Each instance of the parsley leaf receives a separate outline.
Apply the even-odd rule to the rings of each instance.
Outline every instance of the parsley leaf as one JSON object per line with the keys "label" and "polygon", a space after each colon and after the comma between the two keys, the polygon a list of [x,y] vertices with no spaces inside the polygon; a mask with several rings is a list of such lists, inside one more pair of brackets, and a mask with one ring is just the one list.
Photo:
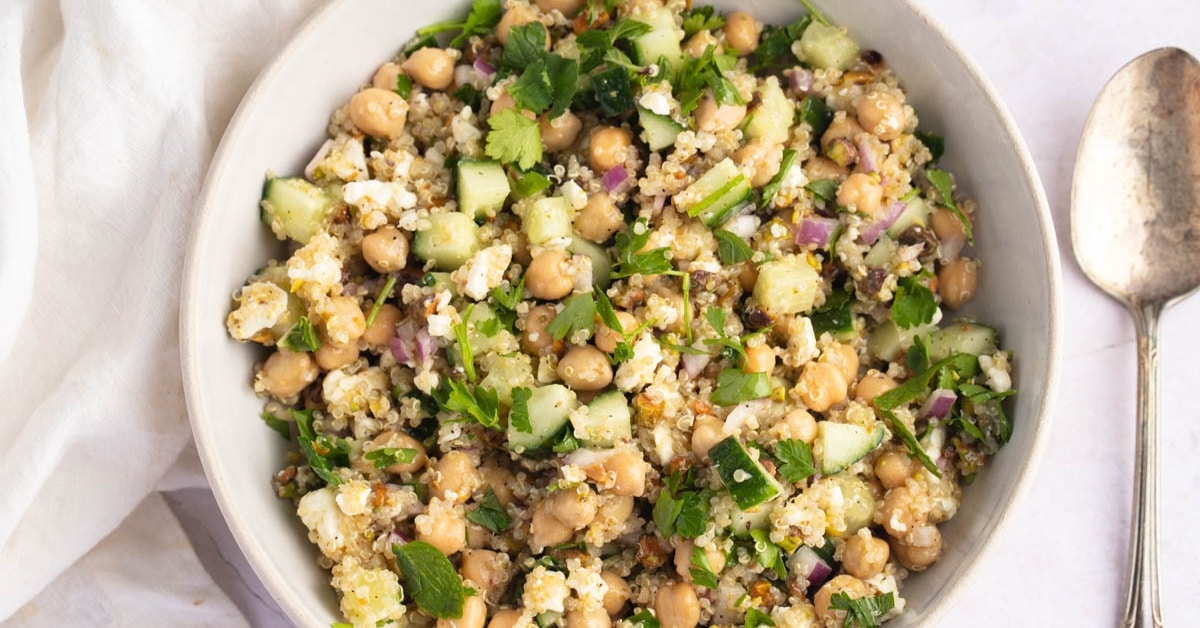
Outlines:
{"label": "parsley leaf", "polygon": [[785,439],[779,441],[776,447],[775,456],[781,464],[777,469],[781,475],[791,483],[795,483],[805,479],[816,473],[816,468],[814,463],[810,446],[803,441],[795,439]]}
{"label": "parsley leaf", "polygon": [[831,179],[824,179],[812,181],[805,185],[805,189],[812,193],[816,197],[828,203],[836,199],[837,192],[839,185],[838,181]]}
{"label": "parsley leaf", "polygon": [[516,431],[527,434],[531,434],[533,430],[529,415],[528,404],[532,392],[530,388],[524,387],[514,387],[511,391],[512,404],[509,416],[509,421]]}
{"label": "parsley leaf", "polygon": [[719,229],[714,232],[718,247],[718,257],[724,265],[732,265],[751,260],[754,252],[743,239],[729,231],[724,229]]}
{"label": "parsley leaf", "polygon": [[290,428],[287,421],[274,416],[268,412],[264,410],[260,416],[267,426],[279,434],[286,440],[291,441],[291,436]]}
{"label": "parsley leaf", "polygon": [[397,82],[394,91],[402,97],[402,98],[407,100],[410,96],[413,85],[411,78],[404,74],[402,73],[397,75]]}
{"label": "parsley leaf", "polygon": [[706,531],[713,493],[708,488],[700,491],[684,491],[679,496],[682,504],[675,522],[675,530],[683,538],[696,538]]}
{"label": "parsley leaf", "polygon": [[879,624],[878,619],[894,608],[894,595],[890,592],[869,597],[853,598],[843,592],[837,592],[830,599],[830,608],[846,611],[846,615],[842,627],[847,628],[854,626],[861,628],[876,628]]}
{"label": "parsley leaf", "polygon": [[798,153],[792,149],[784,149],[779,170],[776,174],[762,189],[760,195],[758,203],[758,208],[763,209],[767,208],[778,192],[784,179],[795,163],[798,157]]}
{"label": "parsley leaf", "polygon": [[701,31],[722,28],[725,24],[725,18],[715,12],[714,6],[703,6],[684,12],[683,28],[685,33],[684,40]]}
{"label": "parsley leaf", "polygon": [[549,107],[552,99],[551,92],[551,80],[544,60],[538,59],[527,66],[515,82],[508,86],[508,92],[515,101],[517,108],[529,110],[538,115]]}
{"label": "parsley leaf", "polygon": [[460,577],[446,555],[429,543],[422,541],[414,541],[401,545],[392,543],[392,551],[397,560],[397,565],[404,577],[404,587],[421,610],[436,618],[445,619],[462,617],[466,593]]}
{"label": "parsley leaf", "polygon": [[485,427],[494,428],[499,428],[498,396],[495,390],[479,386],[473,390],[463,383],[448,378],[442,387],[435,389],[434,394],[435,401],[444,409],[474,420]]}
{"label": "parsley leaf", "polygon": [[419,453],[417,449],[405,448],[383,447],[371,451],[364,454],[364,459],[373,462],[375,468],[379,469],[383,469],[396,464],[404,464],[411,463]]}
{"label": "parsley leaf", "polygon": [[388,277],[377,296],[368,314],[365,319],[365,324],[368,328],[371,326],[382,307],[391,296],[397,281],[395,276],[388,276]]}
{"label": "parsley leaf", "polygon": [[500,65],[501,69],[511,71],[520,71],[541,59],[545,54],[545,44],[547,32],[544,25],[539,22],[535,21],[512,28],[504,45]]}
{"label": "parsley leaf", "polygon": [[349,444],[343,439],[326,435],[316,435],[312,423],[314,419],[314,410],[303,411],[289,410],[298,427],[298,442],[311,470],[330,487],[338,487],[341,483],[341,478],[334,471],[334,467],[349,467]]}
{"label": "parsley leaf", "polygon": [[308,316],[302,316],[279,341],[279,346],[294,352],[314,352],[320,348],[321,342]]}
{"label": "parsley leaf", "polygon": [[639,252],[649,243],[650,231],[647,218],[639,218],[630,227],[628,232],[618,233],[615,242],[617,262],[611,274],[613,279],[629,277],[636,274],[653,275],[669,272],[673,268],[667,254],[671,251],[667,246],[643,252]]}
{"label": "parsley leaf", "polygon": [[905,363],[910,372],[919,373],[926,370],[929,365],[928,349],[926,343],[922,337],[918,335],[913,337],[912,345],[905,354]]}
{"label": "parsley leaf", "polygon": [[512,183],[513,194],[520,198],[527,198],[539,193],[549,188],[552,184],[551,180],[543,174],[534,170],[518,174],[520,175]]}
{"label": "parsley leaf", "polygon": [[894,322],[902,329],[907,329],[932,322],[937,309],[937,303],[933,293],[930,289],[920,283],[919,276],[900,277],[891,309],[891,315]]}
{"label": "parsley leaf", "polygon": [[918,129],[914,134],[916,138],[930,150],[931,155],[931,159],[930,163],[936,164],[944,154],[945,150],[945,141],[943,137],[937,134],[924,132]]}
{"label": "parsley leaf", "polygon": [[488,487],[479,506],[466,515],[467,520],[482,526],[497,534],[506,530],[511,526],[512,521],[511,517],[499,501],[493,489]]}
{"label": "parsley leaf", "polygon": [[[884,410],[890,410],[918,399],[929,390],[929,384],[936,375],[943,374],[943,370],[956,372],[965,377],[973,374],[977,368],[977,359],[974,355],[958,353],[950,356],[933,364],[929,368],[901,384],[897,387],[875,398],[874,405],[878,408]],[[953,388],[953,385],[945,385],[944,388]]]}
{"label": "parsley leaf", "polygon": [[719,582],[718,576],[714,571],[704,549],[698,546],[694,546],[691,557],[689,571],[693,581],[697,585],[711,589],[717,589]]}
{"label": "parsley leaf", "polygon": [[554,453],[565,454],[573,452],[581,448],[582,444],[574,435],[573,429],[569,423],[559,434],[551,448]]}
{"label": "parsley leaf", "polygon": [[746,103],[731,81],[724,76],[723,71],[731,68],[736,61],[736,57],[715,53],[715,46],[710,45],[699,58],[685,58],[681,65],[673,83],[678,89],[677,97],[681,107],[681,115],[687,116],[695,109],[706,90],[710,90],[717,104],[741,105]]}
{"label": "parsley leaf", "polygon": [[487,119],[491,129],[487,135],[485,152],[487,156],[507,164],[515,163],[523,170],[528,170],[541,161],[543,156],[543,146],[537,121],[526,118],[515,108],[509,108]]}
{"label": "parsley leaf", "polygon": [[757,628],[761,626],[776,626],[776,623],[764,612],[756,608],[751,608],[747,610],[744,627],[747,628]]}
{"label": "parsley leaf", "polygon": [[954,184],[952,176],[944,170],[932,169],[926,169],[926,176],[937,192],[943,206],[951,210],[959,219],[962,223],[968,238],[968,244],[974,244],[972,224],[953,198],[953,190]]}
{"label": "parsley leaf", "polygon": [[829,126],[834,116],[833,111],[823,99],[812,96],[806,96],[800,104],[800,115],[802,120],[810,126],[811,130],[810,137],[813,143],[818,142]]}
{"label": "parsley leaf", "polygon": [[630,343],[631,339],[638,335],[650,322],[646,323],[634,330],[625,330],[618,317],[609,297],[598,285],[594,290],[596,311],[603,324],[621,336],[621,338],[617,343],[611,356],[612,361],[617,364],[633,358],[633,349]]}
{"label": "parsley leaf", "polygon": [[509,289],[505,290],[498,286],[492,289],[491,295],[499,306],[509,311],[515,311],[523,296],[525,283],[525,279],[523,276],[516,285],[510,285]]}
{"label": "parsley leaf", "polygon": [[784,554],[780,546],[771,541],[769,531],[761,529],[751,529],[750,535],[754,542],[754,547],[756,555],[756,559],[762,567],[773,570],[781,579],[786,579],[787,574],[784,562]]}
{"label": "parsley leaf", "polygon": [[450,42],[450,46],[457,48],[463,45],[471,36],[482,36],[488,34],[499,21],[502,14],[501,0],[474,0],[470,11],[466,18],[458,20],[449,20],[429,25],[417,30],[417,34],[423,38],[429,38],[438,33],[456,30],[461,30],[460,34]]}
{"label": "parsley leaf", "polygon": [[817,310],[810,315],[814,336],[819,337],[826,332],[837,335],[854,331],[854,316],[851,308],[853,301],[853,296],[851,292],[846,290],[835,290],[827,298],[825,303]]}
{"label": "parsley leaf", "polygon": [[549,118],[559,117],[568,109],[577,89],[578,84],[579,62],[550,53],[525,67],[520,77],[507,89],[519,108],[529,110],[536,114],[540,114],[550,108]]}
{"label": "parsley leaf", "polygon": [[611,117],[620,115],[634,107],[633,93],[628,70],[620,65],[610,65],[608,68],[592,76],[589,81],[593,96],[604,115]]}
{"label": "parsley leaf", "polygon": [[811,17],[806,15],[791,24],[781,27],[769,25],[764,28],[761,34],[758,46],[749,58],[748,70],[755,73],[768,69],[777,69],[795,65],[797,60],[792,51],[792,45],[803,33],[811,22]]}
{"label": "parsley leaf", "polygon": [[745,338],[727,335],[725,329],[726,311],[720,308],[710,307],[705,310],[705,319],[714,331],[718,334],[718,338],[704,340],[704,344],[711,346],[719,346],[724,347],[722,356],[739,366],[744,363],[745,355]]}
{"label": "parsley leaf", "polygon": [[463,312],[460,322],[454,325],[453,329],[457,343],[463,367],[468,381],[475,383],[477,374],[475,370],[473,350],[469,341],[469,334],[470,318],[474,308],[474,303]]}
{"label": "parsley leaf", "polygon": [[880,410],[881,413],[888,422],[891,429],[909,449],[910,455],[915,458],[931,473],[941,479],[940,472],[936,465],[929,457],[913,433],[895,414],[892,410]]}
{"label": "parsley leaf", "polygon": [[593,328],[596,310],[592,292],[573,295],[563,303],[563,308],[547,326],[546,331],[552,335],[555,340],[560,340],[571,337],[580,330]]}
{"label": "parsley leaf", "polygon": [[765,373],[746,373],[737,368],[728,368],[719,372],[717,386],[711,396],[712,403],[722,406],[735,405],[744,401],[766,397],[771,391],[770,381]]}
{"label": "parsley leaf", "polygon": [[653,614],[648,610],[643,610],[625,620],[642,628],[661,628],[661,624]]}

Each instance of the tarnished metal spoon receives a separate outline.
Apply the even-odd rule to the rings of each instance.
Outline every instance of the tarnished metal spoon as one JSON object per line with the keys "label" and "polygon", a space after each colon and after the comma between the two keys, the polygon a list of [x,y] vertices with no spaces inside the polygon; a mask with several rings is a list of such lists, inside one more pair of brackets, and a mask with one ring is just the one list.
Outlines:
{"label": "tarnished metal spoon", "polygon": [[1158,319],[1167,307],[1195,291],[1200,284],[1200,62],[1177,48],[1163,48],[1144,54],[1120,69],[1102,90],[1085,125],[1074,171],[1071,218],[1073,245],[1078,262],[1090,280],[1126,306],[1134,317],[1138,342],[1138,387],[1134,501],[1128,595],[1122,626],[1163,626],[1159,595],[1158,508]]}

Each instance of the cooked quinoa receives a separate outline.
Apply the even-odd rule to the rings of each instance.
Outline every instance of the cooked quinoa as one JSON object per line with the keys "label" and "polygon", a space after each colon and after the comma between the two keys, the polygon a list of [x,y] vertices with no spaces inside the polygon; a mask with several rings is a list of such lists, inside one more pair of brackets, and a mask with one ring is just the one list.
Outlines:
{"label": "cooked quinoa", "polygon": [[264,222],[288,246],[286,259],[269,261],[236,292],[227,324],[231,337],[271,348],[254,372],[253,389],[266,401],[262,419],[298,446],[272,481],[279,497],[292,500],[336,592],[345,621],[356,628],[415,626],[868,626],[904,613],[901,583],[937,560],[943,545],[937,525],[955,516],[963,489],[1011,435],[1001,401],[1012,393],[1011,357],[988,326],[952,317],[975,293],[978,262],[970,256],[975,203],[955,195],[952,175],[937,167],[944,142],[924,129],[881,53],[864,49],[814,11],[787,25],[763,25],[744,12],[724,14],[680,0],[475,0],[468,18],[426,28],[329,118],[328,138],[300,177],[267,177],[262,205]]}

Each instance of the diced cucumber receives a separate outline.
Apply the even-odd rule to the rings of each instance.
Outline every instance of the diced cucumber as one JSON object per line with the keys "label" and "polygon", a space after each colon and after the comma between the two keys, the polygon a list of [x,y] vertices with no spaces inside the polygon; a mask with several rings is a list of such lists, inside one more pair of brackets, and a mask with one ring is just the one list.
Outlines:
{"label": "diced cucumber", "polygon": [[422,260],[435,262],[435,266],[438,270],[447,271],[455,270],[480,250],[481,244],[477,226],[472,217],[464,213],[448,212],[428,215],[430,227],[416,231],[413,248],[414,253]]}
{"label": "diced cucumber", "polygon": [[468,319],[469,323],[468,341],[470,342],[473,353],[477,357],[496,348],[496,346],[502,342],[504,334],[510,333],[502,328],[491,336],[488,336],[479,330],[480,325],[497,317],[487,302],[477,302],[471,308],[471,313]]}
{"label": "diced cucumber", "polygon": [[814,300],[822,280],[816,270],[801,256],[790,255],[781,259],[764,263],[759,268],[759,273],[752,293],[763,308],[769,312],[778,315],[805,313],[812,309]]}
{"label": "diced cucumber", "polygon": [[456,187],[460,211],[476,219],[494,215],[501,210],[511,191],[509,180],[503,168],[498,162],[487,160],[462,159],[457,163]]}
{"label": "diced cucumber", "polygon": [[575,436],[583,442],[585,446],[607,448],[613,447],[617,441],[632,439],[631,412],[627,399],[621,391],[611,391],[599,395],[589,403],[587,413],[573,415],[572,420]]}
{"label": "diced cucumber", "polygon": [[674,15],[670,10],[660,7],[650,8],[651,14],[634,17],[639,21],[643,21],[651,26],[651,30],[633,39],[634,47],[638,61],[642,66],[658,63],[660,59],[664,59],[673,67],[678,67],[682,58],[681,39],[681,33],[676,29]]}
{"label": "diced cucumber", "polygon": [[831,530],[827,528],[828,533],[845,538],[855,534],[858,530],[871,524],[876,506],[876,501],[867,483],[860,476],[848,474],[840,474],[830,478],[839,485],[843,498],[843,520],[846,528],[838,530]]}
{"label": "diced cucumber", "polygon": [[762,138],[774,144],[783,144],[788,140],[795,116],[795,107],[793,101],[786,96],[775,77],[770,77],[759,92],[760,101],[750,113],[744,128],[744,134],[747,139]]}
{"label": "diced cucumber", "polygon": [[799,39],[800,59],[819,69],[832,69],[847,70],[853,65],[858,55],[859,49],[856,43],[843,28],[814,21],[805,30]]}
{"label": "diced cucumber", "polygon": [[715,469],[740,510],[748,510],[777,497],[782,491],[782,486],[759,462],[752,457],[744,445],[734,436],[729,436],[712,447],[709,452],[709,456]]}
{"label": "diced cucumber", "polygon": [[731,521],[730,530],[734,536],[748,536],[752,530],[766,530],[771,527],[770,516],[773,508],[766,504],[746,510],[738,509],[731,513]]}
{"label": "diced cucumber", "polygon": [[457,284],[452,280],[450,272],[428,272],[423,278],[423,285],[429,286],[435,295],[445,291],[451,292],[451,296],[458,296],[458,291]]}
{"label": "diced cucumber", "polygon": [[606,249],[596,244],[579,237],[572,237],[571,244],[567,247],[569,252],[579,255],[585,255],[591,259],[592,265],[593,285],[605,289],[610,285],[612,261]]}
{"label": "diced cucumber", "polygon": [[898,248],[894,240],[888,237],[881,237],[872,247],[864,258],[864,263],[868,266],[890,268],[897,252]]}
{"label": "diced cucumber", "polygon": [[510,421],[507,430],[507,436],[510,449],[517,453],[535,452],[546,447],[568,422],[571,412],[577,408],[579,404],[573,391],[561,384],[553,384],[532,389],[527,405],[529,418],[532,428],[531,434],[518,431]]}
{"label": "diced cucumber", "polygon": [[837,473],[866,456],[883,442],[886,431],[882,423],[877,423],[869,429],[858,425],[825,421],[818,422],[818,438],[822,443],[821,469],[823,474],[830,475]]}
{"label": "diced cucumber", "polygon": [[537,200],[525,212],[523,219],[523,228],[531,244],[540,245],[552,239],[572,236],[574,232],[572,224],[573,216],[572,206],[568,200],[562,197],[550,197]]}
{"label": "diced cucumber", "polygon": [[891,320],[880,323],[870,335],[867,346],[869,353],[878,359],[887,362],[894,361],[900,353],[912,346],[913,338],[930,332],[937,329],[935,325],[930,324],[917,326],[907,329],[901,329]]}
{"label": "diced cucumber", "polygon": [[886,231],[888,235],[894,239],[898,237],[913,226],[926,226],[933,209],[924,199],[917,197],[910,201],[904,210]]}
{"label": "diced cucumber", "polygon": [[330,225],[334,207],[339,199],[336,194],[297,177],[275,177],[266,180],[263,187],[263,197],[260,204],[263,219],[279,239],[289,238],[305,245],[313,236],[326,230]]}
{"label": "diced cucumber", "polygon": [[735,209],[747,201],[753,193],[750,184],[731,159],[727,158],[715,164],[712,168],[681,192],[675,195],[674,202],[676,208],[698,218],[707,226],[714,228],[719,227],[731,217]]}
{"label": "diced cucumber", "polygon": [[639,106],[638,111],[640,124],[642,128],[641,139],[646,142],[651,151],[658,151],[673,146],[678,135],[686,128],[668,116],[658,114]]}
{"label": "diced cucumber", "polygon": [[516,387],[525,387],[532,388],[535,384],[531,360],[529,356],[523,353],[505,354],[492,353],[484,355],[481,361],[487,373],[480,382],[479,386],[494,390],[497,394],[500,403],[507,407],[512,405],[511,390]]}
{"label": "diced cucumber", "polygon": [[990,355],[997,350],[997,334],[994,328],[974,323],[956,323],[929,334],[929,358],[934,361],[943,359],[957,353],[963,353],[973,355]]}

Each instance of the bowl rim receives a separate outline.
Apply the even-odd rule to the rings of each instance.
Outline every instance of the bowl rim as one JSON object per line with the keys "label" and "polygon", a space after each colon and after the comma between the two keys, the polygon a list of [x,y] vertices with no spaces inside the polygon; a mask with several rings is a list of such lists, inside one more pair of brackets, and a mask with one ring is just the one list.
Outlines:
{"label": "bowl rim", "polygon": [[[198,210],[188,234],[182,276],[179,327],[181,364],[188,419],[209,486],[237,545],[271,597],[291,620],[307,625],[322,626],[304,599],[287,588],[268,554],[230,498],[230,483],[213,441],[210,421],[197,419],[206,415],[199,389],[197,328],[202,322],[196,307],[198,300],[199,249],[214,219],[215,184],[223,179],[235,160],[231,148],[245,132],[248,111],[293,55],[334,14],[338,13],[353,0],[332,0],[312,12],[254,80],[234,112],[216,148],[197,202]],[[1051,429],[1050,424],[1058,391],[1062,343],[1061,263],[1053,221],[1045,191],[1033,159],[1013,117],[978,64],[946,29],[914,0],[895,0],[928,26],[962,64],[987,101],[1020,162],[1025,186],[1032,192],[1034,209],[1045,254],[1049,317],[1045,385],[1031,424],[1036,426],[1030,450],[1000,511],[1005,513],[980,542],[974,558],[961,568],[960,577],[946,586],[921,619],[928,624],[939,621],[953,605],[1011,525],[1013,510],[1024,500],[1036,475]]]}

